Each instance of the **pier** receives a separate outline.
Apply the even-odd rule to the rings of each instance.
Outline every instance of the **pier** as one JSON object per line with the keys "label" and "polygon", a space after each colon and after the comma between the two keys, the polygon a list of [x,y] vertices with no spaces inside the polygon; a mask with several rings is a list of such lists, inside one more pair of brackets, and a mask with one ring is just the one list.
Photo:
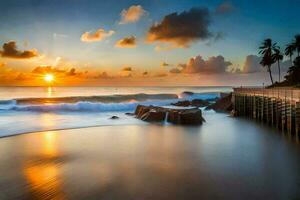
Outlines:
{"label": "pier", "polygon": [[251,118],[266,124],[277,128],[282,131],[282,133],[294,138],[299,142],[300,136],[300,89],[296,89],[276,88],[272,89],[256,88],[234,88],[234,90],[232,98],[234,111],[236,116],[242,116]]}

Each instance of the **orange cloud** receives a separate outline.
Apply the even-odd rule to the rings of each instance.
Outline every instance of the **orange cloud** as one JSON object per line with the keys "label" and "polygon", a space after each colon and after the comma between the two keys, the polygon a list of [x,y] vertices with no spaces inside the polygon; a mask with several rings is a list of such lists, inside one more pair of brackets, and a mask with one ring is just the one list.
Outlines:
{"label": "orange cloud", "polygon": [[136,38],[133,36],[129,37],[126,37],[117,41],[115,45],[116,47],[121,48],[132,48],[136,47]]}
{"label": "orange cloud", "polygon": [[134,70],[130,67],[125,67],[121,70],[124,71],[129,71],[130,72]]}
{"label": "orange cloud", "polygon": [[[187,64],[181,64],[178,66],[182,68],[181,72],[184,73],[192,74],[197,73],[210,74],[223,73],[227,72],[227,67],[232,65],[232,63],[228,61],[226,61],[224,57],[220,55],[218,56],[212,56],[210,57],[206,60],[203,59],[202,56],[199,55],[193,58],[190,58]],[[176,70],[172,71],[175,72],[176,72]]]}
{"label": "orange cloud", "polygon": [[143,6],[137,5],[132,5],[134,6],[130,6],[127,10],[125,9],[122,10],[121,15],[121,21],[118,23],[123,24],[132,23],[137,22],[144,14],[145,16],[146,11],[141,7]]}
{"label": "orange cloud", "polygon": [[7,43],[4,43],[3,46],[3,50],[0,51],[1,56],[4,57],[18,59],[27,59],[32,58],[38,56],[38,52],[34,49],[30,50],[27,50],[21,51],[17,49],[17,46],[15,41],[11,41]]}
{"label": "orange cloud", "polygon": [[100,41],[108,37],[112,36],[115,32],[116,31],[111,30],[107,32],[103,29],[98,29],[97,31],[93,33],[91,32],[84,32],[81,37],[81,41],[84,42],[95,42]]}

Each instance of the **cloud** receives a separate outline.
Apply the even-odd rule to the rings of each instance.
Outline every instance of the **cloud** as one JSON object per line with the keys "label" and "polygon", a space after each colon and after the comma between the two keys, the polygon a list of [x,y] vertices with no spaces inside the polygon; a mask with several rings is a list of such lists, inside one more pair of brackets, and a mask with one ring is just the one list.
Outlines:
{"label": "cloud", "polygon": [[126,10],[127,9],[123,9],[120,15],[121,15],[121,19],[119,23],[120,24],[124,24],[137,22],[142,16],[146,14],[146,11],[141,7],[143,6],[137,5],[132,5],[134,6],[131,6]]}
{"label": "cloud", "polygon": [[3,46],[3,50],[0,50],[0,53],[2,57],[12,58],[17,59],[27,59],[32,58],[38,56],[38,54],[36,50],[35,49],[31,50],[27,50],[21,51],[17,49],[17,46],[15,41],[11,41],[7,43],[4,43]]}
{"label": "cloud", "polygon": [[73,67],[68,70],[66,69],[62,69],[56,68],[52,66],[39,66],[35,68],[31,71],[34,74],[43,75],[49,73],[62,76],[81,76],[87,74],[87,70],[86,72],[79,72]]}
{"label": "cloud", "polygon": [[71,68],[69,72],[68,71],[67,75],[74,76],[76,75],[76,69],[75,68]]}
{"label": "cloud", "polygon": [[84,32],[81,37],[81,41],[86,42],[95,42],[100,41],[108,37],[112,36],[115,32],[116,31],[111,30],[107,32],[103,29],[99,29],[93,33],[91,32]]}
{"label": "cloud", "polygon": [[185,11],[179,14],[175,12],[168,15],[164,17],[162,21],[151,26],[147,34],[147,42],[165,42],[173,45],[173,47],[187,47],[193,42],[197,40],[205,40],[212,37],[212,33],[208,29],[211,21],[211,17],[209,12],[207,8],[193,8],[188,11]]}
{"label": "cloud", "polygon": [[143,76],[147,76],[149,73],[146,71],[142,73]]}
{"label": "cloud", "polygon": [[161,72],[163,73],[158,73],[153,76],[155,77],[166,77],[168,74]]}
{"label": "cloud", "polygon": [[130,67],[125,67],[121,70],[124,71],[130,72],[134,70]]}
{"label": "cloud", "polygon": [[178,68],[173,68],[168,71],[171,73],[176,74],[181,73],[181,70]]}
{"label": "cloud", "polygon": [[115,45],[116,47],[121,48],[132,48],[136,47],[136,38],[133,36],[129,36],[131,37],[126,37],[117,41]]}
{"label": "cloud", "polygon": [[162,67],[167,67],[171,65],[165,62],[163,62],[159,65]]}
{"label": "cloud", "polygon": [[261,67],[260,62],[261,58],[255,55],[248,55],[245,60],[242,71],[242,73],[253,73],[262,71],[262,65]]}
{"label": "cloud", "polygon": [[232,63],[228,61],[226,61],[224,57],[220,55],[218,56],[214,56],[210,57],[206,60],[203,59],[202,56],[199,55],[193,58],[190,58],[187,64],[182,64],[178,65],[182,68],[181,72],[184,73],[192,74],[197,73],[210,74],[221,73],[225,73],[227,70],[228,66],[232,65]]}
{"label": "cloud", "polygon": [[[266,69],[260,64],[261,58],[261,57],[254,55],[248,55],[246,57],[243,65],[242,68],[239,67],[233,70],[234,73],[243,73],[247,74],[252,73],[266,72]],[[284,60],[286,61],[280,61],[281,73],[285,73],[291,65],[291,64],[289,60]],[[274,63],[271,67],[273,73],[278,73],[278,68],[277,63]]]}
{"label": "cloud", "polygon": [[225,1],[217,7],[215,11],[215,13],[219,15],[226,14],[231,12],[235,9],[233,5],[229,2],[227,1]]}
{"label": "cloud", "polygon": [[108,73],[104,71],[104,72],[101,73],[93,77],[93,78],[98,79],[103,79],[114,78],[110,76],[109,77]]}

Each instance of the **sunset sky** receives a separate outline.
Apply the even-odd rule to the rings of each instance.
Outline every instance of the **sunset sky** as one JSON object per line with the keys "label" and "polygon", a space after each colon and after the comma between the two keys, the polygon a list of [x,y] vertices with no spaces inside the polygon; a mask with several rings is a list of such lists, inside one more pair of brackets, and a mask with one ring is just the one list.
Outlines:
{"label": "sunset sky", "polygon": [[[155,85],[258,85],[268,82],[268,73],[259,65],[258,48],[263,39],[270,37],[284,49],[286,44],[290,42],[295,34],[300,33],[300,25],[299,16],[300,0],[272,0],[258,1],[234,0],[230,1],[216,0],[156,0],[146,1],[112,0],[108,1],[94,0],[12,0],[0,2],[1,13],[0,18],[0,85],[48,85],[44,80],[45,74],[53,74],[54,78],[53,85],[65,86],[80,85],[128,86]],[[290,63],[285,59],[282,64],[285,72]],[[273,67],[274,75],[278,67]]]}

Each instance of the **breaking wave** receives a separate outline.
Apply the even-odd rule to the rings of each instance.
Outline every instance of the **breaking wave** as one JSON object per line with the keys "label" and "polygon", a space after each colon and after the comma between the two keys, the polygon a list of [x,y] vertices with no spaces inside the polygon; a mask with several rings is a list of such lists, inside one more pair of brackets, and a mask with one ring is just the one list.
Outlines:
{"label": "breaking wave", "polygon": [[184,92],[178,95],[176,94],[144,94],[122,95],[101,96],[73,97],[47,98],[27,98],[11,100],[6,100],[0,101],[0,110],[28,111],[41,112],[58,112],[60,111],[65,112],[69,112],[73,111],[77,112],[81,111],[92,112],[124,111],[134,110],[136,106],[140,104],[145,105],[149,105],[164,106],[169,105],[180,100],[187,100],[198,99],[213,100],[220,95],[217,93],[200,93]]}

